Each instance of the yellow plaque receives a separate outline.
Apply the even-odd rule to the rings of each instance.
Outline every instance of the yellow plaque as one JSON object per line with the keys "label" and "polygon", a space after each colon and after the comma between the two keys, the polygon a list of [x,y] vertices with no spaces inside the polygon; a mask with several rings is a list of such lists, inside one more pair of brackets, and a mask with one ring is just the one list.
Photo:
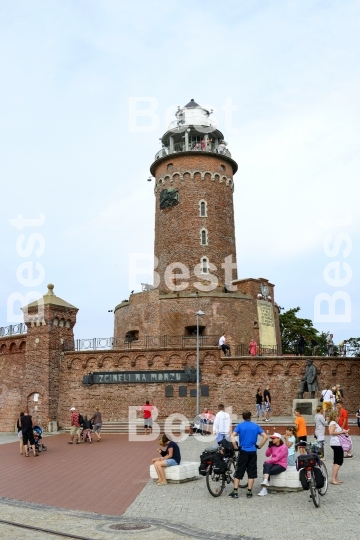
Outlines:
{"label": "yellow plaque", "polygon": [[270,302],[262,300],[258,300],[257,303],[258,317],[259,321],[260,345],[264,347],[275,347],[277,344],[276,340],[275,323],[273,309],[273,304]]}

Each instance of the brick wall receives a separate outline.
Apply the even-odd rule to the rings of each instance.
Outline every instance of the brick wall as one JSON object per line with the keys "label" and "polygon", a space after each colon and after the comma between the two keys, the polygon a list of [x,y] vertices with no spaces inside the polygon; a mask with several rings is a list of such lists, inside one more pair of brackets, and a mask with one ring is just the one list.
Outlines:
{"label": "brick wall", "polygon": [[13,431],[16,420],[20,412],[24,406],[22,392],[22,386],[24,373],[25,361],[26,340],[27,336],[25,335],[12,336],[0,338],[0,371],[1,375],[0,382],[0,431]]}
{"label": "brick wall", "polygon": [[[195,290],[194,283],[199,281],[205,285],[209,285],[209,281],[202,281],[194,275],[194,267],[199,264],[202,257],[207,257],[210,262],[218,268],[209,272],[218,277],[220,291],[225,285],[224,271],[221,266],[227,256],[232,255],[232,261],[236,263],[236,255],[233,198],[233,170],[231,164],[217,155],[199,154],[172,155],[166,160],[154,165],[156,181],[155,188],[156,203],[155,220],[155,254],[159,261],[156,270],[161,278],[159,289],[161,293],[170,292],[164,281],[164,272],[169,264],[179,262],[184,264],[190,269],[190,277],[186,280],[189,284],[186,290]],[[160,209],[160,195],[162,190],[170,188],[178,190],[179,196],[179,205],[170,208]],[[199,204],[201,200],[206,201],[207,217],[201,217]],[[204,228],[207,232],[207,245],[201,245],[200,232]],[[178,279],[175,285],[180,285],[184,280]],[[237,277],[236,269],[233,271],[233,280]]]}

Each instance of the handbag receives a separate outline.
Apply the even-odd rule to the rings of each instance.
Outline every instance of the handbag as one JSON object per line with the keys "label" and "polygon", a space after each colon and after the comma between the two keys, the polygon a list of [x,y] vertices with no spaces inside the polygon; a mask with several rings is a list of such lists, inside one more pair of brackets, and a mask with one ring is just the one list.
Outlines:
{"label": "handbag", "polygon": [[324,395],[326,394],[322,393],[320,399],[319,400],[322,404],[324,400]]}
{"label": "handbag", "polygon": [[338,435],[338,437],[340,441],[340,443],[344,452],[348,452],[351,450],[352,446],[352,441],[350,437],[350,436],[342,434],[340,435]]}

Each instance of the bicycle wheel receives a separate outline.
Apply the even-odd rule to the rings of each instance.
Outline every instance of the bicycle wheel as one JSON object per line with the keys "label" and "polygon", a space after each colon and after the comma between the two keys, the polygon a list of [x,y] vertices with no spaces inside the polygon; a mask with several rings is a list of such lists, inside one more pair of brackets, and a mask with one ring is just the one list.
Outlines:
{"label": "bicycle wheel", "polygon": [[315,477],[313,471],[311,471],[311,479],[309,483],[311,497],[316,508],[320,506],[320,498],[319,491],[316,487],[315,481]]}
{"label": "bicycle wheel", "polygon": [[234,460],[231,457],[228,462],[228,465],[226,473],[226,483],[231,485],[231,488],[233,484],[236,467]]}
{"label": "bicycle wheel", "polygon": [[213,497],[219,497],[222,493],[224,489],[225,485],[225,474],[215,474],[212,469],[212,467],[210,467],[206,474],[206,481],[207,487],[210,493]]}
{"label": "bicycle wheel", "polygon": [[320,495],[323,496],[326,494],[328,487],[328,476],[327,469],[324,463],[321,461],[320,469],[323,475],[324,479],[324,486],[320,489],[319,490]]}

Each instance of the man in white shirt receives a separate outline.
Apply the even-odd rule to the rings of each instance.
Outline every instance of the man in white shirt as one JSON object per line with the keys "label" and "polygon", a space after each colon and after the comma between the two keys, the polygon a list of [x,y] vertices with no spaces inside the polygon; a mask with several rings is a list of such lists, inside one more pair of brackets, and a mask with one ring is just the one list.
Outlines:
{"label": "man in white shirt", "polygon": [[218,408],[218,413],[216,414],[213,426],[213,433],[216,434],[216,439],[217,443],[218,443],[225,438],[230,434],[231,420],[230,416],[224,409],[224,405],[219,403]]}
{"label": "man in white shirt", "polygon": [[220,336],[219,343],[219,348],[220,346],[225,356],[231,356],[230,346],[226,344],[226,335],[225,331],[221,337]]}

